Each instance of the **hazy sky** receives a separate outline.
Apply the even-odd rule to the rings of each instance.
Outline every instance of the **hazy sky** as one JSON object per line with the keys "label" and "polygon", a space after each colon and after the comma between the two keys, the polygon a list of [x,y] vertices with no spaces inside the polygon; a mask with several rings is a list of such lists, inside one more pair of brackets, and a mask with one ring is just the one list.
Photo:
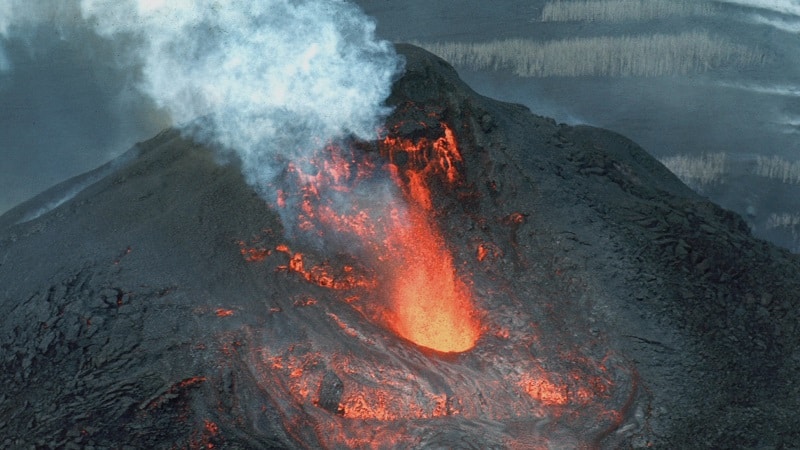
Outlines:
{"label": "hazy sky", "polygon": [[128,68],[117,66],[112,48],[89,29],[42,16],[42,20],[8,24],[0,38],[0,53],[4,69],[0,73],[0,212],[54,184],[98,166],[128,149],[136,142],[152,136],[168,123],[164,115],[155,110],[151,102],[136,92],[128,81],[137,75]]}

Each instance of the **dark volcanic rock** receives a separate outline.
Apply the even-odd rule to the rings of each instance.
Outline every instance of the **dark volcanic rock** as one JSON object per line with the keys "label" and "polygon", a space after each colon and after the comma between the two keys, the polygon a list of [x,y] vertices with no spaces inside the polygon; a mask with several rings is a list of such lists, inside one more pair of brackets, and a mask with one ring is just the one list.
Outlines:
{"label": "dark volcanic rock", "polygon": [[343,392],[344,386],[342,380],[332,371],[327,371],[324,376],[321,383],[318,395],[319,399],[319,406],[333,413],[337,413]]}
{"label": "dark volcanic rock", "polygon": [[[285,269],[287,255],[272,250],[284,243],[303,249],[309,259],[326,260],[325,251],[286,240],[276,213],[245,184],[235,164],[218,165],[213,152],[169,130],[134,148],[128,160],[60,188],[67,197],[71,188],[93,182],[68,201],[24,223],[59,196],[59,188],[0,217],[0,442],[4,448],[247,448],[330,445],[329,430],[367,429],[374,441],[348,441],[350,445],[496,447],[518,444],[618,448],[793,448],[800,439],[800,408],[798,302],[800,290],[800,258],[752,237],[743,221],[693,193],[634,143],[618,135],[590,127],[568,127],[534,115],[523,107],[482,98],[465,86],[446,63],[415,47],[400,45],[408,66],[388,101],[397,108],[387,122],[406,139],[432,138],[442,121],[453,129],[461,150],[463,181],[455,187],[434,184],[435,218],[457,263],[473,281],[471,288],[489,318],[511,330],[536,328],[538,340],[524,351],[555,373],[573,373],[580,364],[557,355],[580,354],[581,360],[610,360],[603,404],[616,412],[615,420],[503,418],[492,416],[491,398],[474,403],[483,416],[467,418],[470,402],[447,377],[464,365],[475,377],[505,369],[504,362],[486,360],[510,338],[486,335],[473,353],[455,360],[419,352],[368,321],[341,300],[346,296],[311,284]],[[437,417],[401,423],[407,440],[388,440],[407,405],[388,404],[379,421],[349,419],[342,406],[356,385],[381,385],[363,374],[341,370],[341,361],[317,356],[322,352],[395,364],[446,399]],[[307,391],[318,400],[315,405],[295,403],[292,396]]]}

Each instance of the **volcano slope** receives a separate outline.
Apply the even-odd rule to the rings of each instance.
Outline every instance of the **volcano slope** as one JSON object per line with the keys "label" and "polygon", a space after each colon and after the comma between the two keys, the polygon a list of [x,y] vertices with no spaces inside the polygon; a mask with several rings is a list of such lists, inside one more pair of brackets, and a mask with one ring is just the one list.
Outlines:
{"label": "volcano slope", "polygon": [[[634,143],[611,132],[589,127],[568,127],[532,114],[524,107],[477,96],[445,62],[413,46],[397,45],[408,60],[388,102],[396,108],[386,122],[389,140],[353,144],[354,151],[387,159],[387,147],[399,142],[428,145],[429,157],[448,173],[430,171],[422,183],[430,191],[429,219],[478,312],[480,335],[473,348],[461,353],[439,354],[397,336],[381,315],[387,274],[374,274],[372,261],[345,245],[305,237],[279,219],[280,196],[264,199],[244,181],[235,161],[220,165],[220,154],[170,130],[136,146],[119,162],[56,187],[0,217],[0,442],[4,448],[790,448],[800,442],[797,301],[800,295],[800,260],[796,256],[752,237],[741,219],[697,196]],[[388,150],[396,178],[410,184],[418,154],[400,146]],[[432,145],[451,134],[455,158],[445,161]],[[389,266],[403,278],[408,267]]]}

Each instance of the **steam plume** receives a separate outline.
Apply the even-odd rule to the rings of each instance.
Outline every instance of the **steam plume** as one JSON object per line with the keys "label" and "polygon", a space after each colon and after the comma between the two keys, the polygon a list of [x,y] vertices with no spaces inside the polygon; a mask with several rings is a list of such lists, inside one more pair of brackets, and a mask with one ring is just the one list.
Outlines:
{"label": "steam plume", "polygon": [[342,0],[189,1],[129,0],[81,0],[82,13],[100,35],[117,41],[133,66],[140,66],[142,75],[138,87],[172,115],[173,120],[199,140],[234,151],[240,156],[247,181],[260,188],[271,181],[283,164],[330,140],[349,134],[364,138],[373,138],[380,120],[388,111],[382,104],[400,67],[400,61],[389,42],[375,40],[373,22],[354,6]]}

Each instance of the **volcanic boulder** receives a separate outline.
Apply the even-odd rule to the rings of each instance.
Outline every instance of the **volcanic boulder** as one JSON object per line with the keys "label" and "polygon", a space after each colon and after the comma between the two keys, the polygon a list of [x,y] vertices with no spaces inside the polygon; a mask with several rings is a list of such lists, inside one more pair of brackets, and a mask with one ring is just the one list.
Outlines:
{"label": "volcanic boulder", "polygon": [[[789,448],[800,440],[798,364],[799,258],[751,236],[743,220],[696,195],[637,145],[614,133],[589,127],[568,127],[530,113],[526,108],[481,97],[463,84],[447,63],[413,46],[397,45],[408,62],[388,101],[396,109],[386,122],[387,137],[409,142],[435,142],[451,130],[462,158],[454,163],[456,183],[437,175],[424,181],[430,195],[429,215],[481,315],[482,333],[474,349],[454,355],[431,352],[399,337],[371,316],[372,306],[381,302],[381,289],[373,287],[369,260],[346,253],[346,246],[328,247],[284,229],[272,201],[264,201],[244,181],[234,161],[220,165],[218,154],[170,130],[134,147],[122,161],[54,188],[0,217],[0,434],[3,447],[97,448],[278,448],[334,446],[435,447],[593,446],[603,448]],[[393,150],[382,135],[373,142],[352,143],[353,149],[392,161],[404,181],[403,169],[414,169],[414,152]]]}

